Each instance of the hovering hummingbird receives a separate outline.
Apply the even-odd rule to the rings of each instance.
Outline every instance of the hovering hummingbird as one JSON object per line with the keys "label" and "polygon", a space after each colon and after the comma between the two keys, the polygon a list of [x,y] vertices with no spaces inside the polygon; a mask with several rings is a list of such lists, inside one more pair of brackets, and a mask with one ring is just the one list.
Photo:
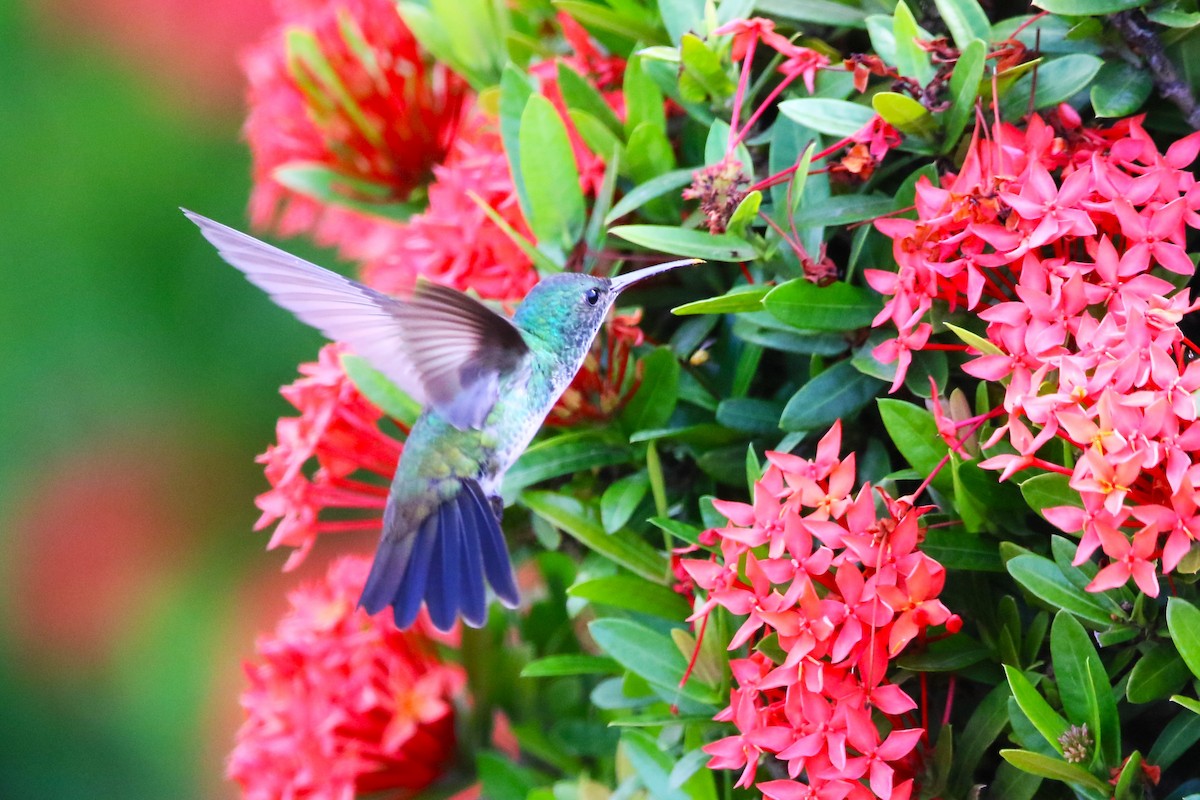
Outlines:
{"label": "hovering hummingbird", "polygon": [[621,291],[644,279],[700,260],[686,258],[609,279],[572,272],[546,277],[533,288],[510,320],[457,290],[419,280],[411,297],[398,300],[202,216],[183,210],[223,257],[285,309],[333,340],[346,343],[425,408],[407,438],[385,507],[382,536],[359,605],[373,614],[391,605],[398,628],[410,627],[424,602],[434,625],[445,632],[459,615],[472,628],[484,624],[487,612],[485,580],[503,605],[515,608],[519,599],[500,524],[503,506],[499,493],[502,476],[528,445],[557,400],[577,373],[606,315]]}

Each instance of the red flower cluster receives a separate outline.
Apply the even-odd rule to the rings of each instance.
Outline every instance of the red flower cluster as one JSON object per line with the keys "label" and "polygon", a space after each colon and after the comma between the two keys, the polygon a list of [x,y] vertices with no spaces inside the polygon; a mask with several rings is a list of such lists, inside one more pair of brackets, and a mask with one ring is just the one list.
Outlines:
{"label": "red flower cluster", "polygon": [[[768,754],[785,763],[792,779],[761,782],[756,787],[772,800],[819,798],[826,800],[908,800],[920,762],[914,748],[926,731],[910,724],[908,715],[917,705],[902,688],[887,681],[887,664],[913,639],[938,624],[956,632],[960,623],[937,598],[944,584],[945,568],[916,548],[923,535],[918,519],[925,509],[864,485],[855,496],[855,455],[840,459],[840,421],[820,440],[814,460],[781,453],[767,453],[769,467],[755,488],[753,505],[726,501],[713,502],[731,525],[706,533],[719,543],[720,559],[683,561],[684,568],[707,596],[695,619],[720,606],[745,619],[728,647],[752,646],[750,656],[730,662],[737,683],[729,705],[716,719],[733,722],[739,732],[706,746],[712,768],[743,769],[739,786],[751,786],[761,754]],[[875,510],[876,492],[887,509],[881,518]]]}
{"label": "red flower cluster", "polygon": [[[1200,150],[1200,134],[1191,134],[1161,154],[1136,117],[1105,129],[1085,128],[1065,106],[1050,124],[1034,116],[1023,131],[1012,125],[996,125],[990,138],[975,138],[959,174],[947,177],[941,189],[923,180],[917,187],[917,220],[878,220],[877,228],[892,238],[899,272],[868,271],[868,282],[890,298],[875,324],[892,321],[900,335],[876,349],[877,358],[900,362],[894,389],[903,379],[913,353],[926,347],[933,327],[925,319],[935,302],[970,311],[986,323],[985,340],[972,346],[978,357],[963,366],[968,375],[1005,385],[1004,405],[994,412],[1001,422],[984,447],[1006,440],[1016,452],[989,457],[980,466],[1002,470],[1001,479],[1035,466],[1068,474],[1084,505],[1046,509],[1046,517],[1066,532],[1082,534],[1075,561],[1082,564],[1099,547],[1110,560],[1088,587],[1096,592],[1133,580],[1144,593],[1158,595],[1157,561],[1168,574],[1195,542],[1200,528],[1194,497],[1200,482],[1200,428],[1192,393],[1200,388],[1200,364],[1191,363],[1178,322],[1199,305],[1162,275],[1190,276],[1195,268],[1184,248],[1186,226],[1200,228],[1200,188],[1187,168]],[[1076,455],[1073,469],[1038,458],[1038,450],[1054,437],[1070,444]],[[938,428],[951,432],[957,424],[941,420]]]}
{"label": "red flower cluster", "polygon": [[[379,422],[385,415],[359,392],[343,370],[339,345],[327,345],[321,350],[318,362],[300,365],[301,378],[280,391],[300,412],[300,417],[281,418],[276,425],[278,442],[259,457],[272,488],[255,500],[263,513],[255,527],[257,531],[279,520],[268,548],[284,545],[296,548],[285,565],[285,570],[298,566],[312,547],[319,533],[358,530],[379,530],[387,494],[387,483],[369,482],[351,477],[358,471],[390,481],[402,450],[402,443],[380,429]],[[319,520],[320,515],[330,509],[367,511],[369,516]],[[305,472],[314,459],[318,467],[310,475]]]}
{"label": "red flower cluster", "polygon": [[610,316],[593,344],[580,370],[552,410],[546,421],[546,425],[571,426],[584,421],[609,420],[636,391],[641,382],[640,368],[635,368],[634,380],[627,381],[630,366],[636,364],[632,350],[644,342],[645,334],[638,326],[642,315],[639,309],[629,314]]}
{"label": "red flower cluster", "polygon": [[395,224],[341,207],[327,207],[278,183],[276,170],[287,165],[321,166],[341,180],[335,189],[349,199],[370,203],[402,202],[429,178],[432,168],[443,160],[457,135],[469,93],[466,83],[442,64],[427,65],[415,39],[390,0],[334,0],[330,2],[279,3],[283,23],[243,59],[249,82],[249,116],[244,129],[253,154],[255,183],[250,205],[253,222],[262,227],[274,224],[285,235],[311,231],[320,244],[345,246],[352,256],[358,240],[375,226],[390,227]]}
{"label": "red flower cluster", "polygon": [[323,582],[290,593],[291,609],[272,634],[257,641],[258,659],[245,665],[250,684],[240,700],[247,714],[228,764],[228,776],[240,784],[246,798],[338,798],[350,800],[361,793],[402,790],[417,791],[439,778],[455,749],[453,696],[463,688],[466,678],[460,667],[439,662],[432,641],[420,632],[421,622],[408,632],[397,631],[389,615],[370,616],[354,606],[370,569],[368,560],[347,557],[333,564]]}

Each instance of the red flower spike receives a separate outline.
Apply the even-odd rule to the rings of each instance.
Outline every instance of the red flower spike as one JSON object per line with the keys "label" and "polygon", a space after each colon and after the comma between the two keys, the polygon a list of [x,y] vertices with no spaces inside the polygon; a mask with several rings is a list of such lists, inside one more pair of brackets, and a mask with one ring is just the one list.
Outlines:
{"label": "red flower spike", "polygon": [[355,605],[370,566],[368,558],[348,557],[333,563],[323,583],[302,587],[288,595],[292,608],[273,632],[257,641],[258,657],[244,666],[251,686],[240,697],[246,716],[227,766],[227,776],[239,783],[246,798],[350,798],[367,792],[419,791],[442,775],[455,750],[454,699],[466,683],[463,669],[439,661],[423,620],[406,633],[397,630],[388,615],[369,616]]}
{"label": "red flower spike", "polygon": [[[749,646],[751,656],[731,662],[735,683],[729,706],[715,718],[732,723],[739,733],[706,746],[712,768],[741,769],[740,786],[751,786],[763,757],[785,762],[792,781],[766,781],[756,786],[767,798],[908,798],[920,766],[915,751],[922,729],[895,730],[885,739],[875,726],[872,710],[894,717],[916,709],[916,702],[886,677],[889,661],[932,625],[960,626],[938,598],[946,571],[917,548],[922,533],[918,517],[927,510],[880,492],[887,513],[878,516],[869,484],[854,494],[854,456],[840,457],[840,425],[835,425],[819,442],[814,459],[769,452],[767,472],[755,485],[753,504],[716,500],[713,505],[730,523],[713,531],[721,556],[680,561],[696,588],[707,594],[694,620],[718,605],[744,619],[728,647]],[[753,647],[773,635],[784,660],[778,664]]]}

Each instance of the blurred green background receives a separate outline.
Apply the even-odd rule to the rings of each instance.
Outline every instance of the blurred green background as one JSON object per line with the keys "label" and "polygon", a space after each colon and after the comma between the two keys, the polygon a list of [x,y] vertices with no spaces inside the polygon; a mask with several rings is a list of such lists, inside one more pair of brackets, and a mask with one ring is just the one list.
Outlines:
{"label": "blurred green background", "polygon": [[263,553],[267,534],[253,534],[253,496],[266,486],[254,457],[272,439],[275,419],[289,410],[276,389],[296,376],[295,365],[314,356],[320,339],[274,307],[221,261],[177,210],[181,205],[244,228],[249,158],[240,137],[243,87],[236,56],[271,24],[268,0],[0,0],[0,270],[0,604],[0,798],[207,798],[237,795],[221,774],[240,716],[241,661],[284,608],[286,589],[322,568],[318,557],[297,575],[280,575],[284,553]]}

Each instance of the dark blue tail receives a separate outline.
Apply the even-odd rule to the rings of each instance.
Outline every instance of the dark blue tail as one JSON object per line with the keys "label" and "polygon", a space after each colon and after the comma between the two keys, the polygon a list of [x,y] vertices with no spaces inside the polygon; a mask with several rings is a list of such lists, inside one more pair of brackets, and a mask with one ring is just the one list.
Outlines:
{"label": "dark blue tail", "polygon": [[470,627],[481,627],[487,619],[485,579],[501,602],[508,607],[515,607],[519,600],[504,538],[488,500],[476,480],[464,480],[459,493],[445,501],[413,531],[393,531],[392,514],[385,514],[385,529],[359,604],[372,614],[391,604],[397,626],[403,630],[412,625],[424,600],[432,622],[441,631],[449,630],[459,615]]}

